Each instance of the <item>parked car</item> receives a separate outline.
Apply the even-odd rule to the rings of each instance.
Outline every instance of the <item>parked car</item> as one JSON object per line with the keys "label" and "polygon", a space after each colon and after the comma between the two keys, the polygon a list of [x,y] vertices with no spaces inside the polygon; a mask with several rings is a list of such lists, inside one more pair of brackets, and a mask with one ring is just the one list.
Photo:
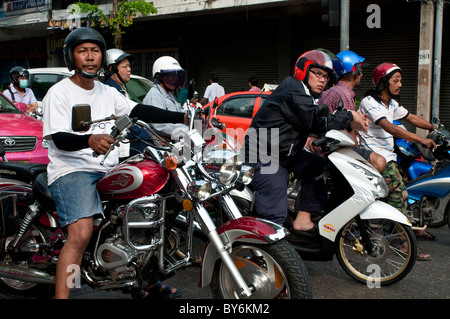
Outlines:
{"label": "parked car", "polygon": [[230,93],[216,99],[216,104],[214,101],[206,104],[203,108],[210,106],[211,118],[215,117],[226,126],[223,132],[235,136],[237,142],[241,145],[243,145],[244,136],[250,126],[252,119],[272,91],[268,91],[257,92],[253,91],[243,91]]}
{"label": "parked car", "polygon": [[[70,71],[64,67],[51,67],[49,68],[36,68],[28,69],[30,76],[29,80],[31,89],[33,90],[40,108],[41,107],[43,98],[50,87],[64,78],[72,76],[75,71]],[[131,99],[139,103],[141,103],[147,93],[153,85],[152,81],[140,76],[135,75],[131,75],[130,81],[126,84],[128,93]],[[103,82],[104,76],[100,76],[99,80]]]}
{"label": "parked car", "polygon": [[47,154],[47,141],[43,139],[43,125],[40,121],[25,114],[12,103],[7,97],[0,93],[0,141],[5,148],[7,161],[23,161],[37,163],[43,163],[47,164],[49,161]]}

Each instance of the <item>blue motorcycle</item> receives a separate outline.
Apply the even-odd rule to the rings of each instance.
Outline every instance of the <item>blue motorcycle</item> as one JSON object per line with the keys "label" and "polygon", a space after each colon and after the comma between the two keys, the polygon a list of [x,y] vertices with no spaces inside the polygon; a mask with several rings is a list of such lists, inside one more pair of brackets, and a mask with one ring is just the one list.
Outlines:
{"label": "blue motorcycle", "polygon": [[[402,139],[395,139],[395,148],[397,155],[397,162],[407,177],[406,185],[409,197],[408,204],[408,217],[414,226],[422,227],[426,225],[433,227],[438,227],[443,225],[448,222],[450,227],[449,213],[450,209],[450,165],[450,133],[441,124],[438,129],[426,136],[435,140],[437,148],[432,151],[417,143]],[[403,125],[398,121],[393,122],[398,125]]]}

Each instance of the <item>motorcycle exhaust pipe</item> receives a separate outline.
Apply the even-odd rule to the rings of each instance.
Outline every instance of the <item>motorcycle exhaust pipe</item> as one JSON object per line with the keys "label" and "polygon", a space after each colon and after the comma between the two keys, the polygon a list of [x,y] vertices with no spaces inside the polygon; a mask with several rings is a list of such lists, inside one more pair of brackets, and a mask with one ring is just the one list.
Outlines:
{"label": "motorcycle exhaust pipe", "polygon": [[21,281],[26,282],[30,282],[40,284],[55,284],[55,277],[43,272],[37,270],[25,268],[13,265],[0,265],[0,277]]}

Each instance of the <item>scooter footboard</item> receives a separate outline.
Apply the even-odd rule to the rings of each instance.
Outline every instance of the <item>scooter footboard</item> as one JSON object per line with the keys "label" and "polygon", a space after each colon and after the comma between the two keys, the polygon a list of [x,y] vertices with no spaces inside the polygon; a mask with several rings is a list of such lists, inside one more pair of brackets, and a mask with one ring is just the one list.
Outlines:
{"label": "scooter footboard", "polygon": [[[287,229],[275,223],[265,220],[253,217],[242,217],[240,218],[231,220],[226,223],[217,229],[217,231],[224,245],[224,249],[231,251],[231,248],[235,242],[239,242],[253,244],[271,244],[282,239],[288,235]],[[216,261],[220,258],[215,246],[209,241],[206,246],[204,252],[201,272],[200,287],[204,287],[210,284]]]}

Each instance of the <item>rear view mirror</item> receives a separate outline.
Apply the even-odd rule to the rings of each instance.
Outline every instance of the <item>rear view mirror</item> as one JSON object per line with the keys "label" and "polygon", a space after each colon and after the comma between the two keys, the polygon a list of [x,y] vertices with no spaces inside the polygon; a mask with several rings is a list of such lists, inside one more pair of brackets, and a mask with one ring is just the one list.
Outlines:
{"label": "rear view mirror", "polygon": [[212,108],[215,109],[218,107],[219,101],[217,97],[214,99],[214,100]]}
{"label": "rear view mirror", "polygon": [[86,131],[89,129],[91,122],[91,110],[90,105],[86,104],[78,104],[73,106],[72,111],[72,130],[77,132],[81,132]]}
{"label": "rear view mirror", "polygon": [[318,116],[321,117],[327,117],[329,113],[329,109],[328,105],[324,104],[323,104],[319,106]]}

